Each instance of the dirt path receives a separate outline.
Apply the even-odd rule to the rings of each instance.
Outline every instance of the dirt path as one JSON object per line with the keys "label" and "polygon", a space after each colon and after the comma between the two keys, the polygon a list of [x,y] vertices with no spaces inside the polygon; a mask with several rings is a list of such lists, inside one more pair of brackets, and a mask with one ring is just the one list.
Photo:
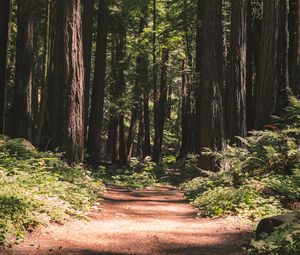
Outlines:
{"label": "dirt path", "polygon": [[194,208],[186,203],[182,194],[171,188],[160,188],[138,191],[113,186],[108,188],[107,192],[104,196],[106,201],[101,207],[100,211],[89,214],[90,221],[71,221],[62,226],[53,224],[47,227],[26,236],[24,243],[15,247],[6,254],[25,254],[56,254],[89,255],[104,254],[108,255],[137,254],[147,254],[151,255],[166,254],[174,255],[179,254],[191,255],[196,254],[202,255],[227,254],[243,254],[240,247],[249,241],[249,227],[235,219],[210,219],[196,218],[196,212]]}

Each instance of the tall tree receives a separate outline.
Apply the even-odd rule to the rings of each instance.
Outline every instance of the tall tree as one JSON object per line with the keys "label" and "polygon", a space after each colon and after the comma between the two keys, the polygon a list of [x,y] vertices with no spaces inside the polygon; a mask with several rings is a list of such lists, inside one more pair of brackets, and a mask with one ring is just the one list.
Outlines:
{"label": "tall tree", "polygon": [[248,0],[231,0],[231,37],[230,42],[229,63],[228,82],[226,90],[226,130],[227,138],[232,140],[236,136],[244,137],[246,134],[246,92],[247,70],[246,58],[247,56],[247,30]]}
{"label": "tall tree", "polygon": [[79,162],[83,160],[84,152],[84,78],[83,55],[81,16],[81,0],[59,0],[55,2],[55,15],[52,38],[53,54],[50,60],[50,71],[48,91],[48,117],[50,132],[50,137],[53,141],[53,146],[60,147],[66,152],[65,157],[72,162]]}
{"label": "tall tree", "polygon": [[[133,148],[133,144],[137,127],[138,122],[139,118],[143,123],[143,120],[139,117],[143,116],[143,103],[147,104],[148,102],[142,102],[144,97],[143,98],[143,93],[147,86],[147,78],[148,73],[147,60],[147,53],[145,48],[143,47],[138,54],[136,61],[136,75],[134,87],[133,92],[133,101],[134,99],[133,105],[131,111],[132,112],[130,125],[128,133],[127,146],[127,150],[128,158],[132,157]],[[140,18],[138,36],[140,39],[147,24],[147,11],[144,6],[144,10],[142,10],[142,17]]]}
{"label": "tall tree", "polygon": [[19,0],[17,2],[17,16],[18,30],[17,34],[16,65],[15,87],[13,105],[13,110],[12,114],[13,120],[13,129],[12,131],[13,137],[21,137],[31,141],[32,137],[32,91],[33,69],[33,61],[34,57],[33,48],[33,33],[34,11],[34,0],[25,1]]}
{"label": "tall tree", "polygon": [[278,99],[278,91],[282,76],[281,67],[282,63],[280,53],[280,24],[281,11],[285,0],[276,0],[272,1],[264,0],[262,32],[262,37],[261,42],[258,84],[256,91],[256,98],[255,121],[254,125],[256,129],[261,129],[265,124],[269,123],[271,115],[275,113]]}
{"label": "tall tree", "polygon": [[41,141],[41,136],[43,123],[45,115],[46,99],[48,80],[49,60],[50,50],[49,43],[50,37],[51,19],[53,11],[52,10],[53,2],[52,0],[48,0],[47,8],[47,12],[46,31],[44,37],[44,57],[43,72],[44,70],[43,78],[43,82],[41,87],[40,98],[40,102],[37,120],[36,127],[36,131],[34,144],[39,145]]}
{"label": "tall tree", "polygon": [[[224,146],[224,136],[222,99],[223,69],[223,40],[222,17],[222,0],[203,0],[204,8],[203,21],[203,34],[201,52],[201,63],[199,91],[198,98],[200,112],[198,114],[200,123],[199,128],[199,144],[198,148],[208,147],[217,150],[222,150]],[[200,158],[200,167],[204,169],[214,169],[214,162],[209,158],[202,155]]]}
{"label": "tall tree", "polygon": [[91,110],[89,122],[89,128],[87,146],[87,150],[90,157],[90,163],[95,164],[99,163],[100,156],[101,138],[101,132],[103,123],[103,116],[104,94],[105,85],[106,63],[107,36],[107,29],[109,21],[108,0],[100,0],[99,5],[98,16],[98,20],[97,41],[95,67],[93,87],[92,93]]}
{"label": "tall tree", "polygon": [[154,162],[159,163],[161,160],[161,154],[163,138],[163,133],[165,124],[167,105],[167,96],[168,92],[167,77],[168,66],[169,56],[169,49],[165,47],[162,51],[161,69],[160,74],[160,84],[159,89],[158,100],[155,106],[153,107],[155,107],[156,121],[154,124],[155,133],[154,137],[153,154],[153,158]]}
{"label": "tall tree", "polygon": [[[290,1],[290,5],[291,19],[293,19],[289,22],[294,22],[294,24],[295,25],[290,27],[290,36],[292,44],[290,44],[291,60],[290,59],[291,77],[290,84],[292,90],[295,95],[299,97],[300,93],[300,87],[299,83],[300,79],[300,5],[299,1]],[[294,21],[293,20],[294,17]]]}
{"label": "tall tree", "polygon": [[110,110],[111,112],[110,123],[112,130],[110,140],[112,147],[112,162],[121,165],[127,164],[127,158],[125,136],[125,129],[124,120],[125,116],[124,111],[124,102],[122,99],[124,98],[126,89],[125,71],[126,43],[126,28],[124,23],[123,14],[117,14],[114,18],[116,29],[115,35],[113,36],[112,57],[111,56],[112,64],[111,71],[112,73],[113,83],[111,87],[112,89],[112,95],[115,101],[113,105]]}
{"label": "tall tree", "polygon": [[5,100],[6,80],[6,69],[7,55],[8,41],[9,33],[9,29],[11,10],[11,0],[2,0],[4,1],[0,1],[0,134],[2,134],[4,130],[4,108]]}
{"label": "tall tree", "polygon": [[[82,18],[83,34],[83,40],[84,62],[84,67],[85,71],[84,77],[85,75],[85,88],[84,86],[85,92],[84,91],[85,96],[85,135],[87,136],[88,125],[89,117],[90,92],[91,82],[91,71],[92,49],[93,40],[94,20],[94,8],[95,0],[85,0],[82,2],[83,6]],[[103,1],[99,1],[99,5],[103,5]]]}

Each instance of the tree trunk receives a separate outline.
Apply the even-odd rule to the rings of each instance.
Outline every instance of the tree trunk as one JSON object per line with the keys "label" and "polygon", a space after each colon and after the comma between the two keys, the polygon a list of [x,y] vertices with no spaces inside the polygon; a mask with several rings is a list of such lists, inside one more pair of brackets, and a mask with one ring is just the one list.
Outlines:
{"label": "tree trunk", "polygon": [[63,26],[64,42],[65,47],[63,56],[65,60],[64,63],[65,70],[63,70],[65,75],[64,84],[66,88],[67,101],[66,102],[66,123],[64,131],[63,149],[66,151],[66,158],[72,162],[79,162],[83,161],[84,155],[84,74],[83,51],[82,37],[81,14],[81,0],[65,0],[64,3],[63,14],[64,28]]}
{"label": "tree trunk", "polygon": [[246,92],[247,70],[247,63],[246,59],[247,47],[247,30],[248,0],[231,0],[231,36],[230,41],[229,64],[228,82],[226,90],[227,90],[226,97],[226,118],[227,138],[232,141],[237,136],[245,137],[247,131],[246,124]]}
{"label": "tree trunk", "polygon": [[[128,159],[130,159],[132,155],[133,149],[133,144],[136,133],[137,126],[139,118],[143,111],[143,108],[141,107],[143,100],[143,93],[148,85],[148,66],[144,67],[147,65],[147,53],[145,53],[146,49],[141,49],[136,59],[136,75],[135,82],[133,90],[133,101],[134,99],[133,106],[131,112],[131,121],[128,133],[127,145],[127,149]],[[142,16],[140,20],[138,37],[141,36],[147,24],[147,10],[142,10]]]}
{"label": "tree trunk", "polygon": [[248,1],[247,16],[247,36],[246,63],[246,122],[247,130],[251,130],[253,129],[254,113],[253,115],[254,110],[253,99],[254,95],[253,90],[254,92],[254,73],[253,68],[254,70],[254,63],[253,65],[254,60],[253,55],[254,47],[254,42],[252,26],[252,11],[251,0],[246,0]]}
{"label": "tree trunk", "polygon": [[280,81],[278,73],[281,63],[278,47],[280,38],[279,31],[280,33],[280,11],[284,0],[276,0],[272,1],[264,0],[263,22],[262,27],[262,34],[260,54],[258,85],[256,89],[256,98],[255,121],[254,129],[261,129],[270,122],[271,115],[275,113],[277,102],[277,95]]}
{"label": "tree trunk", "polygon": [[195,95],[196,99],[195,101],[196,115],[195,113],[194,123],[195,143],[194,148],[196,153],[199,154],[201,153],[201,147],[200,134],[199,132],[201,124],[200,120],[201,114],[201,104],[200,100],[201,94],[201,77],[202,77],[201,73],[202,69],[201,64],[203,56],[203,51],[202,47],[204,36],[204,26],[203,22],[204,18],[204,0],[198,0],[197,3],[197,19],[196,42],[196,47],[195,74],[195,84],[196,82]]}
{"label": "tree trunk", "polygon": [[48,80],[49,63],[50,49],[50,43],[49,45],[50,37],[50,28],[52,12],[52,4],[51,0],[48,0],[47,11],[47,27],[45,35],[44,44],[44,61],[43,72],[44,70],[43,82],[41,88],[41,92],[40,105],[38,115],[36,130],[35,140],[35,144],[38,146],[40,145],[41,139],[42,128],[45,114],[46,100],[46,96]]}
{"label": "tree trunk", "polygon": [[181,68],[182,72],[181,79],[181,99],[182,97],[181,108],[181,145],[179,158],[181,158],[185,156],[188,152],[188,148],[189,134],[190,136],[189,130],[190,132],[188,113],[188,103],[187,96],[188,98],[187,91],[186,77],[185,70],[185,62],[183,59]]}
{"label": "tree trunk", "polygon": [[[199,128],[199,148],[208,147],[214,150],[222,150],[224,147],[224,140],[222,98],[221,94],[223,83],[223,40],[222,17],[222,0],[205,0],[204,3],[203,26],[203,41],[201,49],[202,53],[197,56],[201,56],[200,80],[199,91],[197,100],[200,106],[199,119],[200,123]],[[215,163],[209,158],[203,155],[200,158],[200,167],[204,169],[214,169]]]}
{"label": "tree trunk", "polygon": [[278,60],[279,62],[277,74],[278,76],[278,88],[277,93],[276,114],[278,115],[282,114],[283,110],[288,104],[288,96],[287,92],[289,84],[288,61],[288,19],[287,0],[282,0],[280,7],[279,14],[279,25],[278,23],[279,28],[278,51]]}
{"label": "tree trunk", "polygon": [[32,139],[32,93],[33,71],[33,61],[34,57],[33,48],[33,33],[34,11],[34,1],[32,0],[22,1],[24,0],[17,0],[17,6],[18,10],[17,15],[18,30],[17,34],[16,65],[16,70],[15,91],[13,103],[13,137],[21,137],[31,141]]}
{"label": "tree trunk", "polygon": [[108,5],[108,0],[101,0],[99,5],[98,22],[96,58],[93,88],[92,95],[91,110],[89,122],[89,129],[87,147],[88,154],[90,155],[90,163],[94,165],[98,164],[100,159],[101,139],[101,134],[103,122],[104,93],[105,87],[106,61],[107,39],[107,29],[109,20]]}
{"label": "tree trunk", "polygon": [[[90,95],[91,79],[91,71],[92,49],[93,38],[94,24],[94,6],[95,0],[84,0],[82,4],[83,4],[82,20],[83,38],[84,65],[85,73],[84,71],[85,81],[84,93],[85,95],[85,124],[84,122],[85,130],[85,136],[87,136],[88,125],[89,119]],[[103,3],[107,0],[103,0],[99,2],[99,9],[103,7]],[[106,12],[105,7],[104,10],[98,12]],[[101,19],[101,23],[103,22]]]}
{"label": "tree trunk", "polygon": [[161,160],[161,154],[163,138],[163,134],[165,122],[166,115],[168,86],[167,85],[167,67],[169,59],[169,50],[167,49],[163,49],[162,52],[162,60],[160,78],[160,87],[159,92],[158,103],[155,107],[156,121],[154,129],[155,129],[155,133],[153,151],[153,158],[154,162],[159,163]]}
{"label": "tree trunk", "polygon": [[111,118],[113,131],[112,136],[112,162],[122,166],[127,164],[127,158],[125,137],[124,114],[124,104],[122,100],[121,100],[124,96],[126,88],[125,73],[124,75],[125,68],[125,64],[124,60],[126,56],[126,29],[122,17],[117,16],[115,20],[116,24],[116,29],[115,46],[113,43],[113,47],[115,51],[112,55],[112,66],[111,70],[113,79],[112,90],[112,96],[115,100],[116,106],[112,106],[111,110]]}
{"label": "tree trunk", "polygon": [[292,50],[293,53],[292,64],[291,87],[292,90],[294,94],[298,97],[300,96],[300,68],[300,5],[299,1],[295,1],[295,29],[293,34],[294,36],[294,44]]}
{"label": "tree trunk", "polygon": [[11,0],[3,0],[1,1],[0,2],[0,134],[3,134],[4,130],[4,112],[5,100],[6,80],[6,73],[7,51],[8,46],[9,30],[10,25],[11,7]]}
{"label": "tree trunk", "polygon": [[54,147],[61,147],[65,152],[65,156],[69,162],[82,162],[84,155],[84,77],[83,54],[81,16],[81,4],[80,0],[55,1],[55,15],[53,29],[53,55],[50,62],[51,67],[50,71],[48,91],[49,91],[48,104],[48,117],[50,132],[50,139],[52,139]]}

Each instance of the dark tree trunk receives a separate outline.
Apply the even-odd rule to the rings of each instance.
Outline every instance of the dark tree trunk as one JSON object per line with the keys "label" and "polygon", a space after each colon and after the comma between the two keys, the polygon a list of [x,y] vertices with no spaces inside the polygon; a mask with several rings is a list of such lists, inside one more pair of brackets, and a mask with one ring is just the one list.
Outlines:
{"label": "dark tree trunk", "polygon": [[124,114],[124,104],[122,100],[121,100],[124,96],[126,88],[125,73],[124,75],[125,68],[126,46],[126,29],[122,17],[118,16],[115,19],[116,25],[116,29],[115,46],[113,42],[113,47],[115,51],[112,55],[112,66],[111,70],[113,79],[112,90],[112,97],[114,98],[116,106],[113,106],[110,111],[111,111],[112,130],[112,162],[122,166],[127,164],[127,158],[125,137]]}
{"label": "dark tree trunk", "polygon": [[277,74],[278,76],[278,86],[277,95],[276,110],[276,114],[280,115],[285,107],[287,106],[288,102],[288,97],[287,92],[289,84],[288,60],[288,19],[287,0],[282,0],[280,7],[279,14],[279,22],[278,26],[279,26],[278,51],[278,61],[279,61]]}
{"label": "dark tree trunk", "polygon": [[101,139],[101,134],[103,122],[104,93],[105,87],[106,62],[107,38],[107,30],[109,19],[108,4],[108,0],[101,0],[99,5],[98,22],[96,58],[93,88],[92,95],[91,110],[89,122],[89,129],[87,147],[89,156],[90,154],[90,163],[94,165],[98,164],[100,159]]}
{"label": "dark tree trunk", "polygon": [[277,97],[280,81],[278,73],[281,65],[279,48],[278,50],[280,35],[280,14],[283,2],[283,0],[276,0],[272,1],[264,0],[264,6],[262,30],[262,34],[260,54],[258,85],[256,89],[256,93],[255,126],[254,124],[255,129],[262,129],[270,120],[271,115],[275,113],[277,102]]}
{"label": "dark tree trunk", "polygon": [[38,147],[40,145],[41,139],[42,128],[45,115],[46,100],[46,96],[48,80],[49,61],[50,51],[50,33],[51,17],[53,13],[52,8],[52,4],[51,0],[48,0],[47,9],[47,14],[46,31],[44,41],[44,56],[43,71],[44,71],[42,84],[41,89],[41,94],[40,103],[36,127],[35,143]]}
{"label": "dark tree trunk", "polygon": [[293,53],[292,63],[291,84],[291,88],[294,94],[298,97],[300,96],[300,45],[300,5],[299,1],[295,1],[295,26],[293,36],[294,34],[293,48],[291,49]]}
{"label": "dark tree trunk", "polygon": [[181,79],[181,94],[182,99],[181,106],[181,145],[179,158],[181,158],[185,156],[188,152],[188,144],[190,133],[188,113],[188,100],[186,79],[185,68],[185,62],[183,59],[181,68],[182,72]]}
{"label": "dark tree trunk", "polygon": [[[147,79],[145,84],[143,81],[143,77],[145,74],[144,72],[149,70],[145,70],[145,57],[146,59],[145,53],[139,53],[138,57],[136,59],[136,77],[133,91],[134,95],[134,100],[131,112],[131,118],[130,125],[128,133],[127,145],[127,149],[128,159],[130,159],[132,155],[133,149],[134,138],[135,138],[137,126],[139,118],[140,115],[143,110],[141,107],[143,87],[147,86]],[[147,24],[145,11],[141,11],[145,14],[141,18],[139,28],[139,32],[138,36],[141,36]]]}
{"label": "dark tree trunk", "polygon": [[33,46],[33,33],[34,11],[34,0],[29,0],[27,1],[19,0],[17,2],[17,21],[18,25],[16,57],[16,79],[13,104],[13,110],[12,114],[13,118],[13,137],[21,137],[31,141],[32,139],[32,93],[33,71],[33,61],[34,57]]}
{"label": "dark tree trunk", "polygon": [[[118,32],[117,39],[116,54],[116,58],[117,80],[118,88],[116,88],[118,98],[120,99],[125,96],[126,85],[125,76],[124,71],[125,73],[125,68],[126,46],[126,32],[123,19],[118,17],[117,24]],[[118,114],[119,138],[119,149],[118,153],[119,161],[118,163],[121,165],[127,165],[127,160],[126,145],[125,138],[124,115],[124,106],[121,102],[120,109]]]}
{"label": "dark tree trunk", "polygon": [[64,90],[65,90],[64,83],[64,79],[65,75],[63,72],[64,67],[63,64],[64,58],[63,54],[64,54],[62,45],[64,45],[63,22],[62,5],[61,1],[53,1],[53,14],[51,18],[50,24],[49,47],[49,53],[48,82],[46,90],[47,99],[45,109],[45,121],[42,130],[43,141],[42,144],[46,149],[55,149],[62,146],[62,142],[63,136],[62,137],[63,114]]}
{"label": "dark tree trunk", "polygon": [[81,4],[80,0],[55,1],[55,12],[52,38],[53,48],[51,51],[53,54],[50,61],[50,71],[48,91],[48,125],[50,137],[53,141],[52,146],[56,147],[60,147],[66,152],[65,156],[71,162],[82,162],[84,155],[84,77],[83,54],[82,36],[81,15]]}
{"label": "dark tree trunk", "polygon": [[[85,81],[84,91],[85,97],[85,120],[84,124],[85,128],[85,136],[89,135],[87,131],[88,129],[89,115],[90,99],[91,77],[91,71],[92,49],[93,38],[94,24],[94,6],[95,0],[85,0],[82,2],[83,6],[82,18],[83,40],[84,63],[85,73],[84,71]],[[102,1],[99,1],[99,7],[103,9],[103,4],[106,0]],[[102,10],[98,12],[105,12],[105,10]],[[103,22],[101,19],[101,23]]]}
{"label": "dark tree trunk", "polygon": [[[150,120],[149,100],[149,89],[147,85],[144,89],[143,102],[143,115],[144,133],[144,150],[143,148],[144,157],[152,155],[151,154],[151,147]],[[148,72],[148,67],[147,70]]]}
{"label": "dark tree trunk", "polygon": [[[222,0],[204,0],[203,34],[202,53],[200,76],[200,91],[197,99],[200,105],[200,122],[199,129],[200,141],[199,148],[208,147],[214,150],[222,150],[224,147],[224,139],[222,99],[221,93],[223,84],[223,40],[222,17]],[[200,167],[204,169],[214,169],[215,164],[211,159],[203,155],[200,158]]]}
{"label": "dark tree trunk", "polygon": [[63,148],[66,152],[66,158],[72,162],[79,162],[83,161],[84,155],[84,74],[83,51],[82,39],[81,6],[81,0],[64,0],[63,17],[63,27],[64,43],[65,47],[63,52],[64,60],[63,64],[64,68],[63,70],[64,76],[64,86],[66,89],[66,104],[65,108],[66,116],[65,115],[66,123],[64,130]]}
{"label": "dark tree trunk", "polygon": [[252,21],[252,11],[251,0],[246,0],[248,1],[247,26],[247,35],[246,64],[246,122],[247,130],[252,130],[254,126],[253,124],[254,120],[254,108],[253,101],[254,93],[253,95],[254,87],[254,63],[253,52],[255,45],[254,47],[254,42],[252,26],[253,22]]}
{"label": "dark tree trunk", "polygon": [[289,7],[288,20],[289,40],[289,45],[288,60],[288,64],[290,83],[290,87],[292,83],[292,77],[294,56],[295,45],[296,33],[296,8],[298,0],[289,0]]}
{"label": "dark tree trunk", "polygon": [[200,138],[200,132],[199,134],[201,124],[200,120],[201,114],[201,103],[200,99],[201,95],[201,64],[203,52],[202,46],[203,42],[204,31],[203,27],[204,11],[204,0],[198,0],[197,3],[197,20],[196,41],[196,54],[195,67],[196,71],[195,78],[196,85],[195,92],[196,98],[195,103],[196,113],[194,126],[193,130],[195,134],[195,143],[194,148],[196,153],[200,155],[202,147],[200,147],[201,143]]}
{"label": "dark tree trunk", "polygon": [[237,136],[245,137],[247,131],[246,124],[246,92],[247,70],[247,63],[246,59],[247,47],[247,30],[248,0],[231,0],[231,36],[230,41],[229,64],[228,80],[226,98],[226,135],[229,140],[233,140]]}
{"label": "dark tree trunk", "polygon": [[163,49],[162,54],[162,60],[160,78],[160,87],[159,91],[158,104],[155,106],[156,122],[154,127],[155,131],[154,141],[153,152],[153,158],[154,162],[159,163],[161,160],[161,154],[163,138],[163,134],[165,122],[166,115],[168,86],[167,85],[167,69],[169,58],[169,50],[167,49]]}
{"label": "dark tree trunk", "polygon": [[1,1],[0,2],[0,134],[3,134],[4,130],[4,110],[5,100],[6,80],[6,73],[7,51],[8,46],[9,30],[10,23],[11,9],[11,0],[3,0]]}

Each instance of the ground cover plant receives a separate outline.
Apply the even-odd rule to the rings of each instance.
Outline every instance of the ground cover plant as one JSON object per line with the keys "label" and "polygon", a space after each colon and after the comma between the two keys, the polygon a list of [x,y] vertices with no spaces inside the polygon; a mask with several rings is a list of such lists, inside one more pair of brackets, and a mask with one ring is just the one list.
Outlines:
{"label": "ground cover plant", "polygon": [[81,165],[75,165],[71,166],[61,160],[59,155],[47,152],[38,152],[30,143],[23,139],[10,139],[6,137],[0,137],[0,244],[7,244],[19,240],[22,236],[24,230],[29,230],[39,225],[47,223],[51,220],[60,223],[72,216],[79,217],[83,217],[99,199],[100,192],[103,191],[103,185],[100,181],[93,178],[90,173]]}
{"label": "ground cover plant", "polygon": [[[194,205],[200,209],[202,215],[207,216],[242,215],[256,222],[263,217],[278,215],[299,209],[297,205],[300,200],[300,142],[299,138],[300,130],[300,101],[290,96],[290,103],[282,116],[274,118],[274,122],[264,130],[252,132],[247,138],[239,138],[240,143],[236,145],[228,145],[224,152],[214,152],[208,149],[203,152],[207,155],[214,157],[220,167],[220,171],[216,173],[203,171],[206,177],[198,177],[187,182],[182,185],[187,197]],[[265,240],[254,242],[252,252],[267,254],[294,254],[299,248],[299,221],[293,223],[289,223],[281,227]]]}
{"label": "ground cover plant", "polygon": [[164,176],[164,172],[167,166],[163,163],[161,165],[157,165],[153,162],[152,162],[150,156],[149,159],[147,158],[142,161],[138,160],[139,159],[132,158],[128,166],[120,168],[116,167],[112,167],[112,169],[103,169],[99,171],[112,173],[110,174],[106,174],[105,182],[106,184],[110,184],[124,186],[137,189],[141,188],[154,187],[159,186],[165,184],[160,178]]}

